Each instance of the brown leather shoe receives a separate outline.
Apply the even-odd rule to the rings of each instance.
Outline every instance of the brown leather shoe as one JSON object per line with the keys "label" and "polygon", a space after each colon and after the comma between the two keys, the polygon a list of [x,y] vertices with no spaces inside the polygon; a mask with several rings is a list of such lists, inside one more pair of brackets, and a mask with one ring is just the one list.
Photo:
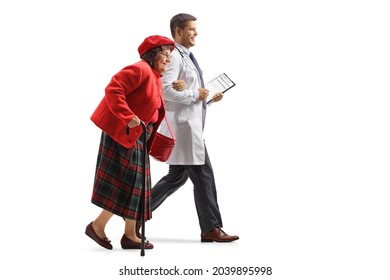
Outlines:
{"label": "brown leather shoe", "polygon": [[201,235],[201,242],[214,242],[212,241],[219,242],[231,242],[239,239],[239,237],[235,235],[229,235],[224,232],[221,228],[214,228],[214,229],[208,232],[202,232]]}
{"label": "brown leather shoe", "polygon": [[[126,238],[128,237],[124,234],[121,239],[121,245],[123,249],[141,249],[141,243],[137,243],[128,238]],[[145,244],[145,249],[152,249],[154,248],[153,244],[148,241],[146,241]]]}
{"label": "brown leather shoe", "polygon": [[85,233],[88,236],[101,246],[112,251],[113,247],[110,243],[111,241],[106,237],[103,239],[102,239],[97,235],[92,226],[92,222],[88,225],[87,225]]}

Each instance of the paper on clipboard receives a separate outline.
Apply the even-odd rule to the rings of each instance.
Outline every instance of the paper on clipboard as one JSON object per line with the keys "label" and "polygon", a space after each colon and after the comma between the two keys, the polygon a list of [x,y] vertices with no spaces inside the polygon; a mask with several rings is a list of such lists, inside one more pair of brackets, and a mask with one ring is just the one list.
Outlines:
{"label": "paper on clipboard", "polygon": [[[216,93],[220,92],[224,93],[228,90],[235,86],[235,83],[225,74],[227,73],[222,73],[222,74],[218,76],[206,84],[205,86],[209,91],[209,96],[211,96],[211,97]],[[207,104],[211,104],[213,102],[211,99],[207,101]]]}

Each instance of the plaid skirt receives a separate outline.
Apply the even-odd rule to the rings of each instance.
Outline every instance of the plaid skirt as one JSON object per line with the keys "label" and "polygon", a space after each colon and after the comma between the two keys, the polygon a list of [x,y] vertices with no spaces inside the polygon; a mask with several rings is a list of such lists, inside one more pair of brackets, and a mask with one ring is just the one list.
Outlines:
{"label": "plaid skirt", "polygon": [[[112,213],[125,218],[141,221],[141,193],[144,179],[142,169],[143,158],[142,157],[143,149],[142,136],[138,139],[136,143],[132,148],[128,149],[121,145],[104,132],[102,132],[97,161],[92,197],[91,202],[96,205]],[[151,219],[152,213],[150,204],[151,190],[151,181],[149,155],[147,155],[146,168],[145,207],[145,220]],[[153,129],[153,124],[149,124],[147,128],[147,138],[148,140]]]}

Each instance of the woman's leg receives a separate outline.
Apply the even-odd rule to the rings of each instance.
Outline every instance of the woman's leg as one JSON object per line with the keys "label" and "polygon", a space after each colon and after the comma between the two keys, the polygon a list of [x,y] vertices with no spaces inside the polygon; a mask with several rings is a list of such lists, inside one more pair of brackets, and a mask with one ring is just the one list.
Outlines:
{"label": "woman's leg", "polygon": [[92,226],[93,230],[95,231],[99,238],[104,239],[106,238],[105,229],[105,227],[108,222],[113,215],[114,214],[106,210],[103,210],[97,218],[93,221]]}
{"label": "woman's leg", "polygon": [[125,219],[125,233],[126,237],[130,239],[132,241],[139,244],[140,242],[141,244],[141,239],[137,237],[136,232],[136,222],[135,220]]}

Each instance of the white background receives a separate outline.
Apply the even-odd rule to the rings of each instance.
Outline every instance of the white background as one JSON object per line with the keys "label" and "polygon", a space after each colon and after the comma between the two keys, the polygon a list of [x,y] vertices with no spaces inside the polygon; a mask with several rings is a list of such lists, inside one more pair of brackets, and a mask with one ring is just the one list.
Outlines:
{"label": "white background", "polygon": [[[384,1],[302,1],[208,1],[201,3],[174,0],[168,1],[29,1],[16,0],[0,2],[0,45],[1,199],[1,279],[147,279],[140,276],[119,276],[119,268],[131,268],[201,268],[210,272],[205,276],[148,277],[157,279],[390,279],[389,213],[390,121],[389,85],[390,65],[389,9]],[[123,221],[115,216],[105,230],[115,248],[112,252],[100,248],[84,234],[85,227],[101,210],[90,203],[100,132],[89,119],[112,75],[125,66],[138,61],[137,47],[147,35],[159,34],[170,37],[169,19],[180,11],[196,15],[199,34],[194,52],[208,80],[225,71],[238,85],[227,92],[223,101],[209,107],[205,136],[216,178],[219,202],[226,232],[241,236],[239,241],[227,244],[202,244],[190,181],[153,213],[153,219],[147,223],[146,235],[156,246],[142,258],[137,251],[121,250],[119,241],[123,233]],[[211,276],[213,266],[272,266],[273,276]],[[167,165],[154,161],[152,165],[153,184],[167,172]]]}

